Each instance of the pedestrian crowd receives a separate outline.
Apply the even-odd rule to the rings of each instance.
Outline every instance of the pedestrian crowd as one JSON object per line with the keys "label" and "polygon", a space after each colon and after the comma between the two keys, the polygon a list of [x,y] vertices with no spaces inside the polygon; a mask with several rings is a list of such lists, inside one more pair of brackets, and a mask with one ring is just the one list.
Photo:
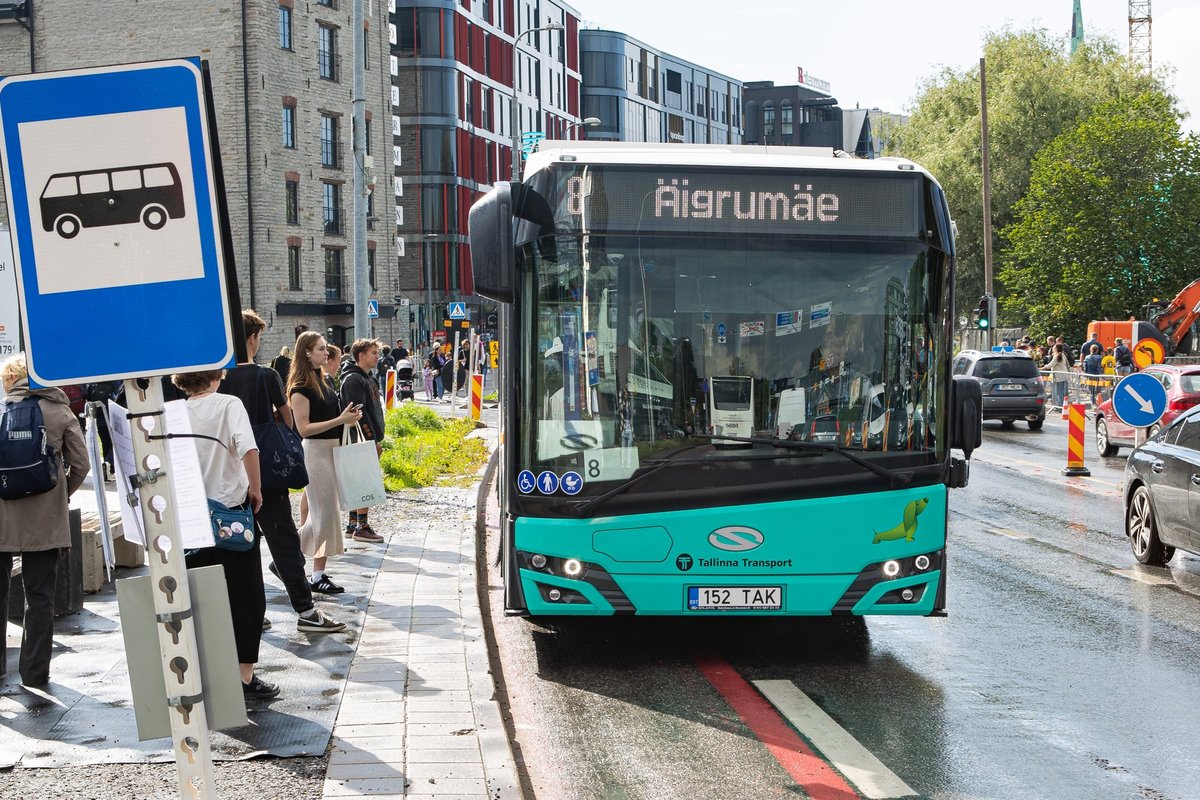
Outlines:
{"label": "pedestrian crowd", "polygon": [[[330,572],[331,562],[344,552],[345,539],[374,544],[385,540],[371,528],[368,508],[353,509],[341,517],[334,451],[338,445],[359,436],[374,442],[376,457],[382,453],[386,428],[377,377],[381,359],[408,358],[401,342],[393,350],[372,339],[355,340],[345,355],[320,334],[297,325],[295,345],[283,348],[267,368],[255,363],[266,323],[255,311],[242,312],[247,359],[229,370],[213,370],[173,375],[167,398],[184,396],[200,462],[205,493],[214,516],[214,546],[186,551],[187,567],[221,565],[225,574],[244,696],[247,701],[275,698],[280,688],[255,674],[262,632],[268,628],[261,551],[263,539],[272,555],[268,568],[283,584],[296,617],[297,631],[317,634],[341,631],[346,625],[316,608],[314,596],[344,593]],[[20,556],[26,603],[19,669],[23,684],[40,687],[49,681],[54,602],[59,560],[70,546],[68,500],[90,471],[84,440],[66,392],[58,388],[30,389],[24,353],[0,365],[5,397],[0,409],[0,426],[34,415],[51,457],[38,475],[31,476],[28,493],[7,492],[13,473],[5,473],[6,443],[0,443],[0,622],[7,624],[8,587],[15,554]],[[7,673],[4,629],[0,627],[0,676]],[[303,489],[297,525],[290,496],[292,489]],[[12,413],[16,403],[32,398],[25,416]],[[250,527],[218,521],[245,518]],[[15,442],[36,435],[16,434]]]}
{"label": "pedestrian crowd", "polygon": [[1120,378],[1137,370],[1132,350],[1123,338],[1117,337],[1113,347],[1105,348],[1097,333],[1093,334],[1075,350],[1066,344],[1063,336],[1048,335],[1044,345],[1034,341],[1031,337],[1022,337],[1015,342],[1014,349],[1028,353],[1040,367],[1050,387],[1051,399],[1047,410],[1061,410],[1067,401],[1072,380],[1079,380],[1087,392],[1093,409],[1111,393],[1111,389]]}

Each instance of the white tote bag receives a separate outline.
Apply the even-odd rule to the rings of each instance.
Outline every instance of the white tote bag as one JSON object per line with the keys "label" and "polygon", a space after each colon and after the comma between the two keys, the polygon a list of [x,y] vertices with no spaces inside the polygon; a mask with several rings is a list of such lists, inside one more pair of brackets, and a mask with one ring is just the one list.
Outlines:
{"label": "white tote bag", "polygon": [[[386,499],[382,470],[374,441],[365,438],[360,425],[356,423],[353,428],[349,425],[343,426],[342,443],[333,450],[334,468],[339,494],[341,510],[347,511],[370,507],[383,503]],[[352,441],[351,430],[357,430],[357,441]]]}

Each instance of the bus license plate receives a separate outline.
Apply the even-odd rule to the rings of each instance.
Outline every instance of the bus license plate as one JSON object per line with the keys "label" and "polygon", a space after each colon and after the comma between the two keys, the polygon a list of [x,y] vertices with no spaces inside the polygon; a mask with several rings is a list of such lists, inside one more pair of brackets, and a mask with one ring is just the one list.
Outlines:
{"label": "bus license plate", "polygon": [[700,587],[692,586],[687,589],[687,610],[701,611],[714,610],[777,611],[782,609],[782,586]]}

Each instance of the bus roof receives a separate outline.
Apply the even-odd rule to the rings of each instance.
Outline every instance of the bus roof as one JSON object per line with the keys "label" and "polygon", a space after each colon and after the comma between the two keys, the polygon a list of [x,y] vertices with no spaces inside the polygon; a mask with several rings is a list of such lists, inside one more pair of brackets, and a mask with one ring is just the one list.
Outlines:
{"label": "bus roof", "polygon": [[563,161],[587,164],[608,164],[687,167],[724,167],[829,170],[875,172],[916,171],[934,180],[927,170],[907,159],[892,157],[861,159],[836,154],[832,148],[759,145],[736,145],[714,144],[543,140],[527,160],[526,175]]}

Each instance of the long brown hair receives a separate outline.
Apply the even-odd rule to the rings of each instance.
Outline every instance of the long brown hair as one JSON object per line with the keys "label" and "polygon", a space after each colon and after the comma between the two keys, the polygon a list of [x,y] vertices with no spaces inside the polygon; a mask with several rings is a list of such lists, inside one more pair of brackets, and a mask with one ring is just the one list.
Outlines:
{"label": "long brown hair", "polygon": [[322,370],[313,367],[309,360],[309,354],[323,336],[319,333],[314,331],[304,331],[297,339],[287,382],[287,389],[289,396],[293,389],[299,387],[308,388],[318,393],[324,393],[326,389]]}

